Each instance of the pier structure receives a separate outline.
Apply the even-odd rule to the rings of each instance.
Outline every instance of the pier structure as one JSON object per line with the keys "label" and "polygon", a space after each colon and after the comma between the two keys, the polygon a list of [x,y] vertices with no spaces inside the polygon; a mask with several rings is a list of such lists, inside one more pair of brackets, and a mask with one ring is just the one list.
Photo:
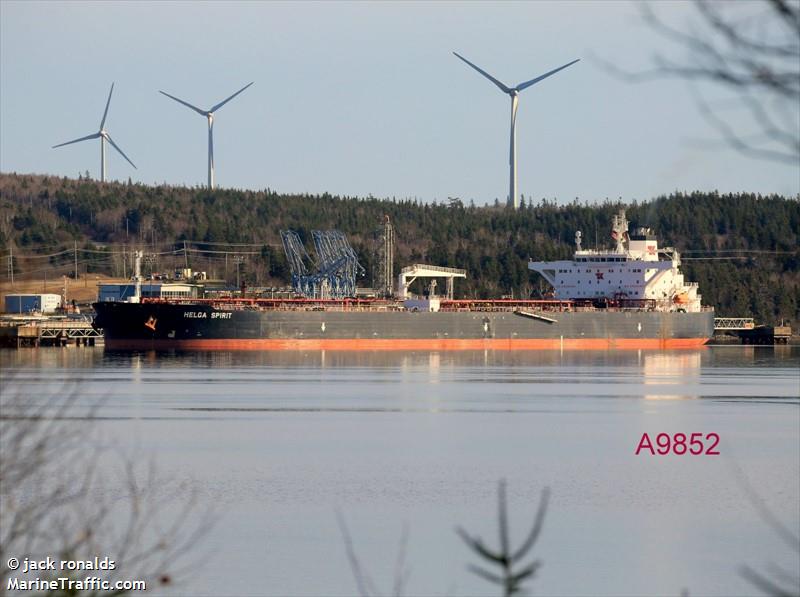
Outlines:
{"label": "pier structure", "polygon": [[742,317],[719,317],[714,319],[714,332],[721,332],[751,330],[755,328],[754,318]]}
{"label": "pier structure", "polygon": [[24,347],[55,346],[93,346],[103,341],[103,333],[93,328],[90,321],[82,319],[36,319],[12,318],[1,320],[0,325],[0,346],[19,348]]}
{"label": "pier structure", "polygon": [[792,331],[790,326],[784,325],[777,326],[761,325],[756,325],[753,318],[743,317],[720,317],[714,319],[714,334],[723,334],[737,336],[742,344],[751,345],[763,345],[788,344]]}

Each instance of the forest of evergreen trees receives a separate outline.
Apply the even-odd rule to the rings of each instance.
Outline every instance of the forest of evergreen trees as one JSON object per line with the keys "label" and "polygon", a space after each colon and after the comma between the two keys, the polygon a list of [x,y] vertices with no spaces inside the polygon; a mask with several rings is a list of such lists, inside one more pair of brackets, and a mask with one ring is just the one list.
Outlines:
{"label": "forest of evergreen trees", "polygon": [[[347,234],[368,274],[360,284],[369,287],[376,246],[375,235],[387,214],[394,225],[396,242],[395,268],[416,262],[466,268],[468,280],[456,284],[457,294],[468,297],[533,296],[545,289],[543,281],[527,270],[527,259],[546,260],[570,256],[576,229],[583,231],[584,247],[610,247],[610,222],[620,203],[587,204],[576,201],[562,206],[551,200],[525,204],[518,212],[499,205],[478,207],[453,198],[444,203],[422,203],[414,200],[280,194],[270,190],[252,191],[109,183],[35,175],[1,174],[0,179],[0,244],[4,278],[8,276],[8,255],[13,250],[16,275],[42,271],[42,261],[30,256],[52,255],[77,245],[96,252],[87,253],[85,271],[121,275],[115,261],[102,256],[121,246],[159,249],[182,246],[183,241],[225,248],[242,242],[260,247],[257,255],[250,255],[242,271],[252,285],[285,285],[289,278],[280,240],[280,229],[296,229],[310,248],[310,230],[338,228]],[[692,192],[671,194],[645,202],[625,205],[631,226],[652,226],[662,243],[682,251],[687,278],[700,284],[705,303],[714,305],[720,315],[753,315],[759,322],[800,321],[800,263],[797,244],[800,230],[800,197]],[[49,259],[55,268],[57,256]]]}

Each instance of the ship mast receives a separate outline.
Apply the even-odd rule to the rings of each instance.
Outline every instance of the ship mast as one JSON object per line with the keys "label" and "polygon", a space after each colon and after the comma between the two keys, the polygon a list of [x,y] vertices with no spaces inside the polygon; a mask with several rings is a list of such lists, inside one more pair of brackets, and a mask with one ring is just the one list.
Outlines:
{"label": "ship mast", "polygon": [[628,233],[628,223],[626,216],[625,209],[620,209],[619,213],[613,216],[612,223],[612,229],[611,236],[616,242],[616,253],[624,253],[625,251],[624,243],[627,239]]}
{"label": "ship mast", "polygon": [[135,288],[134,293],[129,302],[139,303],[141,296],[141,262],[143,254],[143,251],[135,251],[134,280]]}

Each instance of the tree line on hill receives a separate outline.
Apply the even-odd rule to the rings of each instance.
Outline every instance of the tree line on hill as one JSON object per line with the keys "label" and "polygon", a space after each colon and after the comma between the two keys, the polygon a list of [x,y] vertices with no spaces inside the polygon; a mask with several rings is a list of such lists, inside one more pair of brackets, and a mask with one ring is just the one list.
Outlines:
{"label": "tree line on hill", "polygon": [[295,229],[311,252],[311,230],[339,229],[346,233],[368,274],[358,285],[371,286],[377,250],[377,233],[388,215],[395,230],[395,275],[403,265],[420,262],[467,269],[467,279],[456,284],[458,296],[475,298],[539,296],[548,289],[546,283],[527,269],[527,261],[568,258],[574,249],[575,231],[583,231],[583,248],[610,247],[611,216],[624,206],[631,225],[653,227],[662,246],[675,246],[684,256],[683,270],[688,280],[698,282],[706,304],[714,305],[719,315],[754,316],[759,322],[800,321],[800,256],[797,249],[800,230],[800,198],[742,193],[677,192],[644,202],[587,204],[576,201],[566,204],[545,200],[524,203],[517,212],[498,204],[478,207],[453,197],[444,202],[425,203],[411,199],[387,199],[278,193],[269,189],[254,191],[111,183],[37,175],[1,174],[0,179],[0,249],[6,262],[11,249],[20,256],[13,265],[20,274],[35,268],[24,257],[78,246],[98,250],[89,260],[87,271],[112,274],[112,260],[103,259],[103,247],[125,245],[132,247],[180,247],[183,241],[226,244],[248,243],[261,248],[241,268],[249,284],[282,286],[289,282],[289,270],[281,245],[280,230]]}

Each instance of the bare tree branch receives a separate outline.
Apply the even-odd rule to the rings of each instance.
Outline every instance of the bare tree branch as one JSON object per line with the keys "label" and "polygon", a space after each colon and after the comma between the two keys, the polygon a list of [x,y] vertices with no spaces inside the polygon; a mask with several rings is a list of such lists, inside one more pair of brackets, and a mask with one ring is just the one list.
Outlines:
{"label": "bare tree branch", "polygon": [[508,522],[505,480],[500,480],[498,487],[498,519],[500,547],[496,552],[486,547],[480,538],[470,536],[464,529],[457,527],[456,532],[468,546],[487,562],[495,565],[500,568],[500,573],[494,573],[474,565],[468,565],[468,570],[490,582],[502,586],[506,596],[516,595],[522,593],[522,583],[526,580],[533,577],[542,564],[538,559],[515,570],[514,567],[524,558],[535,543],[541,531],[549,497],[549,488],[543,490],[533,527],[523,544],[515,551],[511,551],[508,529]]}
{"label": "bare tree branch", "polygon": [[800,3],[789,0],[763,0],[759,2],[711,2],[707,0],[694,0],[698,18],[691,25],[680,28],[665,21],[654,9],[652,3],[639,3],[640,12],[645,23],[661,37],[687,52],[687,58],[681,62],[657,52],[652,59],[653,68],[636,72],[627,71],[602,59],[594,58],[605,70],[629,81],[638,82],[675,77],[703,85],[734,97],[741,111],[724,116],[698,92],[694,92],[694,99],[700,113],[730,147],[743,154],[754,158],[784,163],[796,167],[800,164]]}
{"label": "bare tree branch", "polygon": [[756,588],[771,597],[797,597],[797,589],[793,589],[784,587],[774,581],[769,579],[747,566],[743,566],[738,570],[742,576]]}
{"label": "bare tree branch", "polygon": [[[341,512],[337,508],[336,513],[337,520],[342,536],[351,570],[355,579],[360,597],[380,596],[381,595],[371,577],[363,568],[355,551],[354,545],[345,520]],[[404,523],[401,535],[395,565],[392,592],[392,596],[401,597],[404,593],[405,587],[411,572],[406,565],[406,556],[409,530],[408,525]]]}
{"label": "bare tree branch", "polygon": [[[70,383],[51,396],[25,396],[21,387],[6,375],[0,384],[2,411],[0,415],[0,594],[4,593],[9,579],[17,573],[7,567],[8,557],[42,559],[48,556],[68,560],[90,560],[101,554],[115,560],[116,570],[104,571],[103,579],[112,583],[116,580],[144,580],[150,588],[172,582],[178,566],[201,535],[207,531],[207,524],[189,524],[195,513],[195,504],[191,499],[161,528],[165,505],[157,500],[154,466],[149,468],[146,475],[140,475],[130,459],[120,458],[127,493],[122,500],[112,498],[99,467],[101,450],[94,432],[95,406],[78,406],[79,386]],[[116,588],[106,592],[70,590],[70,595],[121,595],[130,591]],[[113,449],[103,453],[113,458]]]}
{"label": "bare tree branch", "polygon": [[360,597],[369,597],[370,593],[368,589],[368,584],[371,584],[366,574],[362,569],[354,548],[352,539],[342,513],[337,509],[336,515],[341,534],[345,545],[347,557],[356,583]]}

